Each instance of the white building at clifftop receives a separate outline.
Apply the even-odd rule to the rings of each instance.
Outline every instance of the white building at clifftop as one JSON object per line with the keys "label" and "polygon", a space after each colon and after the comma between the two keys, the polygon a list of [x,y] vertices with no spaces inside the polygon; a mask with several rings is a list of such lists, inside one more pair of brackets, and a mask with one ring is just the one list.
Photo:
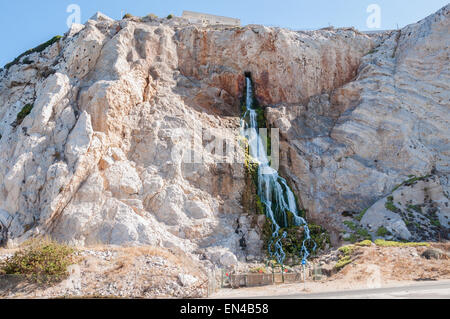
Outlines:
{"label": "white building at clifftop", "polygon": [[184,11],[182,17],[188,20],[189,22],[198,24],[207,25],[222,25],[239,26],[242,24],[241,23],[240,19],[231,18],[227,17],[213,15],[188,11]]}

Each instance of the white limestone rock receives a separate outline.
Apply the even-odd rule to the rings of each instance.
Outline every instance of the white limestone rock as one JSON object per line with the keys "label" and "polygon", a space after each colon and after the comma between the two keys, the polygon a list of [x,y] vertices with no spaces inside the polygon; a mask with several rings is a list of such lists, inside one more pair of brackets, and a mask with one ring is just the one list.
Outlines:
{"label": "white limestone rock", "polygon": [[113,22],[114,20],[106,15],[100,12],[96,12],[90,19],[91,20],[100,21],[104,21]]}
{"label": "white limestone rock", "polygon": [[127,161],[120,161],[115,163],[111,166],[105,171],[105,176],[108,183],[110,189],[114,196],[118,197],[122,196],[126,197],[131,195],[138,194],[142,192],[142,183],[140,179],[139,175],[134,167]]}
{"label": "white limestone rock", "polygon": [[375,234],[377,234],[378,230],[382,227],[388,231],[394,236],[399,239],[406,240],[410,240],[412,236],[401,217],[401,216],[387,209],[386,209],[385,205],[388,199],[383,199],[378,202],[367,211],[362,220],[361,224]]}
{"label": "white limestone rock", "polygon": [[65,153],[68,160],[69,166],[73,167],[76,163],[78,159],[82,156],[86,154],[90,146],[93,135],[93,130],[90,116],[87,112],[83,112],[79,118],[75,127],[72,131],[70,135],[66,144],[66,149]]}

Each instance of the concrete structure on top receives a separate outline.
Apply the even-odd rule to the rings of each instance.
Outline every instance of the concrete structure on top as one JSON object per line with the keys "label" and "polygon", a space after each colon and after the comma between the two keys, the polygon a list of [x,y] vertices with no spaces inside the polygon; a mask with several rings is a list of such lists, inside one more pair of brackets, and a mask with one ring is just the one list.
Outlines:
{"label": "concrete structure on top", "polygon": [[227,17],[219,16],[208,14],[188,11],[184,11],[182,17],[186,19],[190,22],[192,23],[196,23],[204,25],[224,25],[239,26],[242,24],[241,23],[240,19],[231,18]]}

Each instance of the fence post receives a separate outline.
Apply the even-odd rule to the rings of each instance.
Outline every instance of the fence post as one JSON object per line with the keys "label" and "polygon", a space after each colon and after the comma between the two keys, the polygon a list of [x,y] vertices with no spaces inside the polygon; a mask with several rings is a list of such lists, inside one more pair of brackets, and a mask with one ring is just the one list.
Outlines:
{"label": "fence post", "polygon": [[273,263],[271,263],[272,269],[272,284],[275,284],[275,279],[274,270]]}

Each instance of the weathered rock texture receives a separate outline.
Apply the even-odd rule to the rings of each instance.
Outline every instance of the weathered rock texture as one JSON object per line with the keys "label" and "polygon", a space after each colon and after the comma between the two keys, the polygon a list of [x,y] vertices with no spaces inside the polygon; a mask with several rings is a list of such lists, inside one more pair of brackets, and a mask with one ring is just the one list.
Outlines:
{"label": "weathered rock texture", "polygon": [[[243,214],[241,199],[245,185],[245,171],[242,163],[225,160],[216,152],[211,152],[212,135],[229,140],[229,144],[238,149],[237,137],[245,71],[252,74],[258,100],[267,107],[267,119],[271,126],[280,128],[282,135],[282,172],[291,182],[309,216],[337,233],[342,230],[341,211],[361,211],[388,195],[394,187],[411,175],[421,176],[432,174],[441,195],[433,196],[442,202],[436,213],[443,227],[448,227],[448,204],[442,196],[449,193],[449,68],[449,6],[436,14],[404,29],[373,38],[351,29],[298,32],[260,26],[204,28],[190,25],[182,20],[130,19],[115,22],[100,14],[83,25],[74,25],[62,39],[42,52],[23,57],[19,63],[0,73],[0,241],[20,242],[32,236],[48,233],[59,239],[78,245],[102,244],[177,247],[223,266],[232,266],[240,259],[261,254],[261,228],[256,217]],[[203,160],[186,163],[191,144]],[[19,122],[16,115],[28,104],[34,105],[31,113]],[[235,129],[236,134],[225,133],[224,128]]]}
{"label": "weathered rock texture", "polygon": [[[292,180],[296,187],[302,203],[309,211],[312,218],[336,228],[336,233],[342,230],[341,212],[361,212],[382,198],[390,195],[395,187],[413,176],[420,177],[430,175],[435,177],[432,187],[435,194],[427,199],[437,208],[436,213],[443,230],[449,228],[449,201],[450,187],[449,180],[450,96],[449,29],[450,21],[448,5],[435,14],[416,24],[411,25],[401,30],[385,33],[381,39],[376,39],[375,47],[362,58],[357,77],[351,82],[330,92],[313,97],[308,104],[288,104],[268,109],[268,117],[271,124],[280,128],[285,142],[282,147],[285,172]],[[396,214],[399,223],[387,223],[388,228],[404,228],[404,234],[395,237],[407,239],[405,221]],[[438,235],[434,232],[429,233],[425,227],[421,235],[417,234],[414,239],[437,239]],[[367,215],[380,214],[379,209],[370,209]],[[418,195],[416,204],[425,204]],[[421,191],[426,193],[428,185],[424,184]],[[399,201],[396,195],[395,202]]]}

